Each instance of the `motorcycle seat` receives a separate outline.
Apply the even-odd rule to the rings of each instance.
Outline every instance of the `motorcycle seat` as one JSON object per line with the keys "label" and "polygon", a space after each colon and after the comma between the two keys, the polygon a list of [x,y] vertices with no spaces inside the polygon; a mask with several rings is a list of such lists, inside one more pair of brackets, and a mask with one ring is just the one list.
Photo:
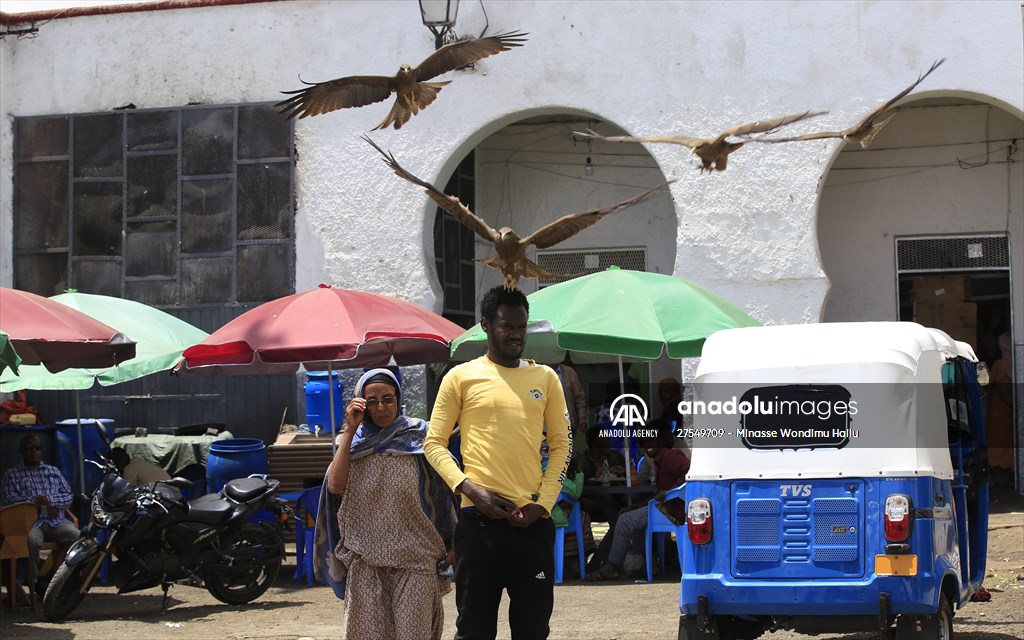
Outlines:
{"label": "motorcycle seat", "polygon": [[224,492],[226,496],[238,502],[245,503],[264,494],[269,486],[265,480],[258,478],[243,478],[229,481],[224,488]]}
{"label": "motorcycle seat", "polygon": [[224,521],[230,518],[234,510],[233,505],[223,500],[217,494],[209,494],[189,502],[189,511],[185,521],[214,525]]}

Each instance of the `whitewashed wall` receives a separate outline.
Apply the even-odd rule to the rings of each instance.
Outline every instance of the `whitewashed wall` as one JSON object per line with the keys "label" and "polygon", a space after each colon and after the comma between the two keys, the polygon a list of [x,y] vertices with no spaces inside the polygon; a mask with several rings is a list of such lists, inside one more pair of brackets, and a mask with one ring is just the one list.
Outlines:
{"label": "whitewashed wall", "polygon": [[819,211],[819,236],[823,265],[833,287],[823,317],[825,321],[897,320],[894,237],[915,235],[996,233],[1010,235],[1013,305],[1018,314],[1014,338],[1017,343],[1024,342],[1024,286],[1024,176],[1023,121],[998,107],[961,100],[962,106],[918,106],[902,111],[879,135],[867,152],[854,147],[839,154],[825,181]]}
{"label": "whitewashed wall", "polygon": [[[521,28],[531,33],[528,46],[484,60],[476,71],[455,73],[438,101],[400,131],[375,132],[374,138],[426,178],[443,183],[468,150],[521,116],[564,112],[591,113],[632,133],[711,134],[740,121],[810,108],[832,109],[821,124],[843,127],[884,99],[939,56],[950,59],[921,89],[971,92],[1019,110],[1024,106],[1020,7],[1015,2],[895,3],[491,2],[486,5],[492,32]],[[316,81],[353,73],[392,73],[400,62],[417,62],[432,50],[432,37],[420,23],[417,3],[411,2],[285,2],[57,19],[42,26],[35,39],[3,40],[0,145],[0,282],[11,282],[11,119],[16,116],[105,110],[131,102],[140,108],[276,100],[279,90],[297,87],[297,76]],[[735,155],[724,175],[699,176],[686,149],[651,144],[650,155],[665,174],[682,177],[672,188],[677,228],[674,271],[705,284],[769,323],[819,320],[827,286],[818,255],[814,224],[820,180],[838,143],[812,151],[797,145],[748,147]],[[297,289],[307,289],[322,281],[394,294],[436,309],[439,305],[429,240],[433,209],[423,195],[388,173],[358,136],[381,120],[389,107],[377,105],[301,121],[298,127]],[[458,33],[478,33],[484,22],[478,4],[466,2],[460,11]],[[534,195],[538,208],[548,203],[543,193]]]}

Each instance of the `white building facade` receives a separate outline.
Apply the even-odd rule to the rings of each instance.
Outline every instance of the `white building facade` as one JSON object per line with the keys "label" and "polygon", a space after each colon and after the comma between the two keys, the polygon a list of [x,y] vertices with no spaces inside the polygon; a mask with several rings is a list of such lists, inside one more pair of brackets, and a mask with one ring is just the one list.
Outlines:
{"label": "white building facade", "polygon": [[[463,37],[526,30],[527,44],[447,75],[438,99],[401,129],[369,133],[415,175],[444,187],[463,164],[476,211],[492,224],[528,232],[567,212],[608,204],[674,177],[670,195],[612,216],[557,248],[608,261],[639,260],[639,267],[690,279],[718,293],[766,324],[909,319],[908,279],[924,273],[987,273],[1000,282],[980,305],[1002,300],[986,331],[1010,331],[1016,354],[1016,380],[1024,380],[1024,154],[1024,34],[1020,2],[854,2],[510,1],[462,2],[454,32]],[[19,286],[18,207],[16,134],[18,119],[50,115],[108,113],[128,105],[138,110],[271,103],[301,83],[357,74],[391,75],[401,63],[416,64],[433,51],[433,37],[421,23],[417,2],[334,1],[212,2],[161,3],[163,10],[71,12],[49,20],[11,21],[0,44],[0,285]],[[419,189],[394,176],[360,137],[384,118],[391,101],[297,121],[291,163],[294,197],[290,283],[297,292],[325,283],[394,295],[439,312],[449,307],[435,257],[434,227],[437,209]],[[835,139],[774,145],[750,143],[732,155],[727,171],[699,175],[697,159],[680,145],[589,142],[571,134],[589,127],[608,134],[712,136],[735,124],[811,110],[830,113],[794,126],[785,133],[844,129],[902,89],[940,57],[947,61],[899,104],[898,114],[866,152]],[[897,244],[936,236],[973,247],[992,236],[999,256],[981,265],[928,262],[900,267]],[[497,280],[495,273],[464,264],[463,281],[449,293],[474,303]],[[487,244],[475,241],[474,256],[489,256]]]}

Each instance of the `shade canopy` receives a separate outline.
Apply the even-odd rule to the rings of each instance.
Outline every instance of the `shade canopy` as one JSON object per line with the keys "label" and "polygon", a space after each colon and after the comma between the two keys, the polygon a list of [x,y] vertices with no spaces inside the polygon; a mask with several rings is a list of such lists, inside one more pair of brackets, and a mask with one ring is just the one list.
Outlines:
{"label": "shade canopy", "polygon": [[310,370],[385,366],[392,362],[404,366],[448,361],[448,346],[464,329],[444,318],[414,304],[386,295],[322,286],[316,289],[281,298],[256,307],[223,326],[199,344],[186,350],[174,373],[182,375],[211,375],[219,372],[229,375],[287,373],[296,371],[300,363]]}
{"label": "shade canopy", "polygon": [[[523,357],[549,363],[560,362],[568,351],[572,351],[574,362],[592,362],[624,360],[654,360],[666,354],[671,358],[698,357],[706,337],[722,329],[760,325],[757,321],[730,303],[691,281],[668,275],[613,268],[544,288],[528,296],[530,323]],[[451,352],[453,360],[467,360],[486,353],[486,335],[478,324],[453,341]]]}
{"label": "shade canopy", "polygon": [[16,375],[18,372],[18,366],[22,361],[13,348],[6,333],[0,330],[0,375],[9,367]]}
{"label": "shade canopy", "polygon": [[14,289],[0,287],[0,329],[7,334],[11,343],[25,365],[42,365],[51,373],[74,367],[109,367],[134,358],[136,351],[135,342],[126,335],[107,325],[67,306],[35,294]]}
{"label": "shade canopy", "polygon": [[165,312],[138,302],[107,296],[71,292],[58,295],[48,299],[71,308],[112,327],[136,341],[136,357],[115,367],[67,369],[59,373],[50,373],[40,366],[23,366],[18,377],[5,372],[0,378],[0,391],[13,391],[21,389],[52,390],[88,389],[97,382],[105,387],[171,369],[180,359],[184,349],[200,342],[209,334]]}

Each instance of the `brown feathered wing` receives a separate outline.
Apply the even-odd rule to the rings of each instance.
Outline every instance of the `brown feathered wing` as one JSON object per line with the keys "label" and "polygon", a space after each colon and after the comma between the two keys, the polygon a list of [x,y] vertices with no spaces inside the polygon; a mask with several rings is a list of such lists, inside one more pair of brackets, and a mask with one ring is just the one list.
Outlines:
{"label": "brown feathered wing", "polygon": [[933,63],[927,71],[919,75],[917,80],[887,101],[874,109],[857,123],[849,128],[839,131],[816,132],[793,137],[773,138],[760,138],[756,141],[767,143],[775,143],[837,138],[842,139],[849,143],[859,143],[863,148],[867,148],[879,132],[895,115],[894,114],[880,121],[877,120],[898,101],[907,95],[944,62],[945,57]]}

